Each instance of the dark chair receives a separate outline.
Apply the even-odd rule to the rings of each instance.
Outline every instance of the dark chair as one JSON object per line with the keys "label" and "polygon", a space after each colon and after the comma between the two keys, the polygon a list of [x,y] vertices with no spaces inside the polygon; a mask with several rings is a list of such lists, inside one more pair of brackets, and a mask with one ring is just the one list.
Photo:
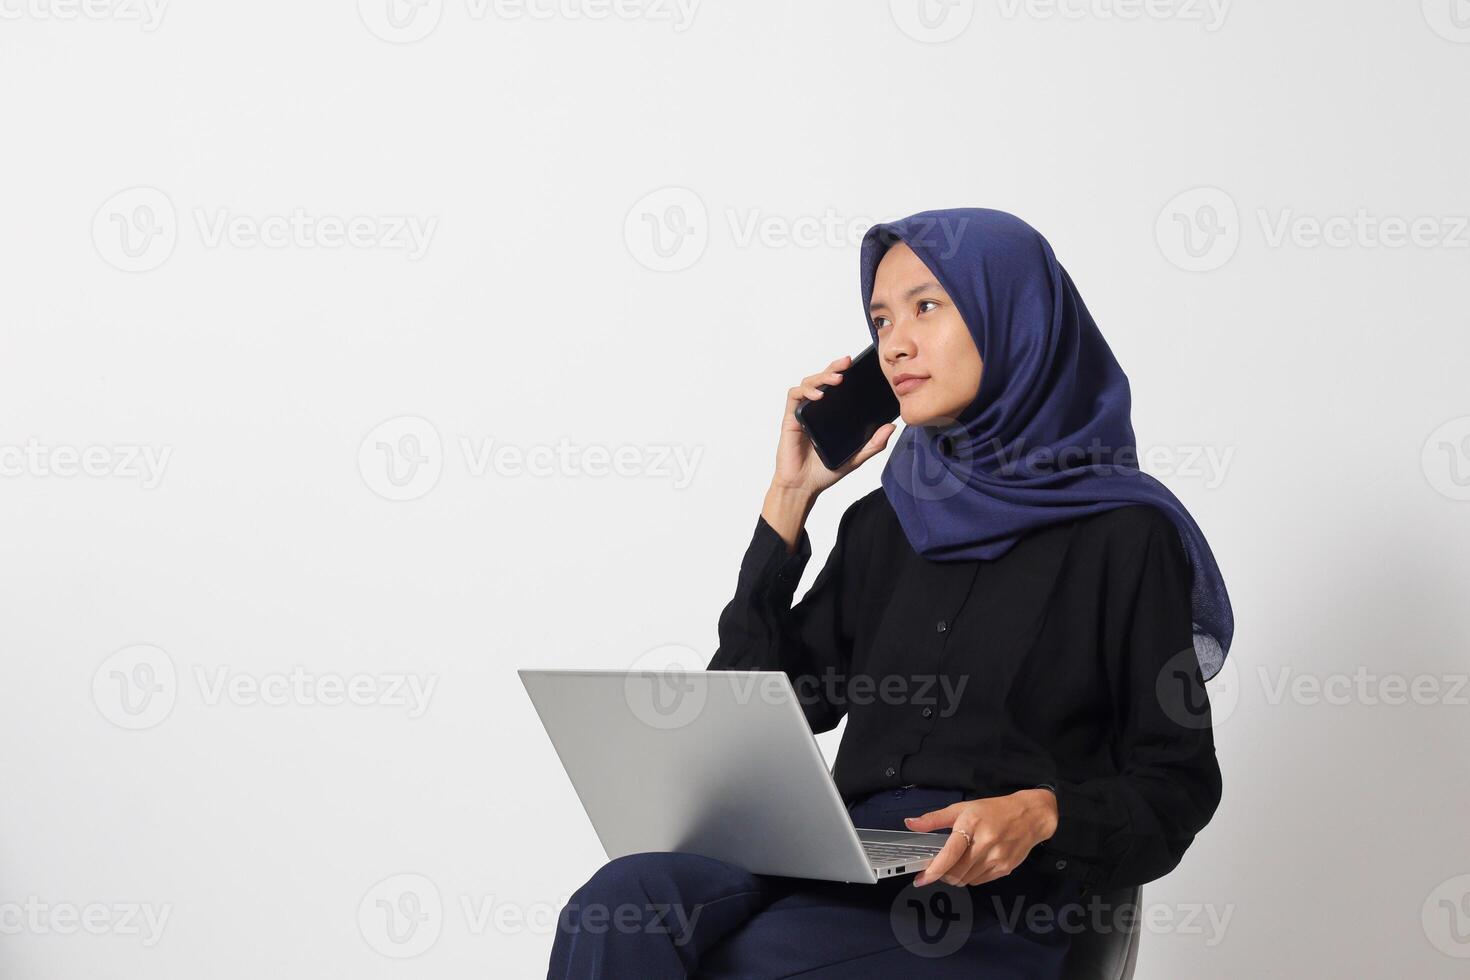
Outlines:
{"label": "dark chair", "polygon": [[1131,980],[1135,971],[1139,941],[1141,915],[1141,885],[1102,894],[1102,907],[1110,912],[1106,921],[1113,921],[1112,911],[1128,903],[1138,911],[1129,917],[1132,928],[1129,932],[1113,928],[1102,930],[1088,929],[1074,936],[1064,967],[1064,980]]}

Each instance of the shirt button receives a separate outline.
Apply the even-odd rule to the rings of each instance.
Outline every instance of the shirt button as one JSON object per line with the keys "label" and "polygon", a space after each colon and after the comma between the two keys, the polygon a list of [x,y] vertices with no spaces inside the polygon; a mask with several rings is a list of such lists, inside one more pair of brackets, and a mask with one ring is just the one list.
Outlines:
{"label": "shirt button", "polygon": [[888,767],[885,771],[885,776],[892,778],[896,773],[895,767]]}
{"label": "shirt button", "polygon": [[948,629],[948,625],[946,620],[939,620],[937,624],[937,632],[942,633]]}
{"label": "shirt button", "polygon": [[1064,859],[1060,859],[1055,862],[1055,867],[1057,870],[1061,870],[1065,869],[1067,865],[1067,861]]}
{"label": "shirt button", "polygon": [[925,707],[922,712],[923,717],[928,718],[933,714],[932,707]]}

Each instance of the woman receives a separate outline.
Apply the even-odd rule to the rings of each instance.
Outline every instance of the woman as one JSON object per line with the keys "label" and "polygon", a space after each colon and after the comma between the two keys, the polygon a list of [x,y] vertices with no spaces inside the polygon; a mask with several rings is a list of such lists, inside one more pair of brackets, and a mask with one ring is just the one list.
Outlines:
{"label": "woman", "polygon": [[[1229,599],[1208,545],[1182,503],[1136,465],[1127,380],[1046,239],[1015,216],[983,208],[925,212],[869,229],[861,248],[861,283],[870,332],[906,425],[875,489],[842,514],[832,554],[799,604],[790,601],[812,549],[803,523],[821,493],[885,447],[896,426],[886,425],[838,472],[823,467],[793,415],[797,404],[843,382],[844,356],[789,390],[773,478],[731,601],[721,614],[713,669],[778,669],[789,673],[814,731],[828,731],[848,716],[833,775],[857,827],[950,832],[944,849],[917,878],[862,885],[762,876],[696,854],[633,854],[609,862],[567,903],[552,952],[551,977],[889,977],[1057,977],[1088,895],[1152,881],[1172,870],[1218,806],[1221,789],[1203,683],[1220,668],[1234,632]],[[587,909],[622,909],[624,927],[592,930]]]}

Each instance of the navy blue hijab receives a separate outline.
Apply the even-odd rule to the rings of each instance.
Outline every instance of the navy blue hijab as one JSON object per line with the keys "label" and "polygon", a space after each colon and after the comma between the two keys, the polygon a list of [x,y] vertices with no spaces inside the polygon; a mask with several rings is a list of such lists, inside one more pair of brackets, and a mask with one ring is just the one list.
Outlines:
{"label": "navy blue hijab", "polygon": [[895,242],[906,242],[955,302],[984,364],[977,396],[957,419],[904,427],[882,474],[882,485],[914,550],[930,560],[992,559],[1001,555],[1031,530],[1132,504],[1151,504],[1164,512],[1177,528],[1193,569],[1192,604],[1195,649],[1205,680],[1220,670],[1233,636],[1233,615],[1227,591],[1206,539],[1184,505],[1162,483],[1138,468],[1128,380],[1046,239],[1018,217],[988,208],[931,210],[869,228],[861,245],[861,282],[864,316],[875,344],[878,336],[869,310],[878,261]]}

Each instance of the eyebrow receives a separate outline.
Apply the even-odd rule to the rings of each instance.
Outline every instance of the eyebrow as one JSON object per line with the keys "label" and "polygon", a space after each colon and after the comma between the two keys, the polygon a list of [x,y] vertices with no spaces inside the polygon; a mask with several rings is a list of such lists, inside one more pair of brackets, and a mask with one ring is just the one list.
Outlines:
{"label": "eyebrow", "polygon": [[[941,290],[937,283],[930,281],[915,286],[908,290],[903,296],[903,300],[908,301],[921,292],[932,289],[935,290]],[[875,312],[880,309],[888,309],[887,304],[880,301],[874,301],[869,304],[869,312]]]}

